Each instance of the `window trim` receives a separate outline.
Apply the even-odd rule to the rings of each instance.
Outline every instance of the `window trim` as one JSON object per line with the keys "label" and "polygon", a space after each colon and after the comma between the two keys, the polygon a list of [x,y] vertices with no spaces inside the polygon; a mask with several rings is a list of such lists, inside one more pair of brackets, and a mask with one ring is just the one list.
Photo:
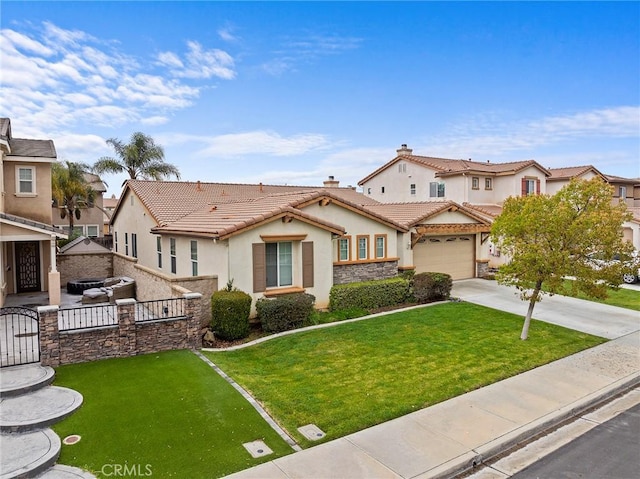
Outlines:
{"label": "window trim", "polygon": [[[35,166],[23,165],[16,165],[15,170],[15,178],[16,182],[15,187],[15,197],[33,197],[37,196],[37,185],[36,183],[37,171]],[[22,170],[31,170],[31,180],[27,180],[31,183],[31,192],[21,192],[21,184],[20,171]]]}
{"label": "window trim", "polygon": [[174,238],[170,238],[170,251],[171,273],[173,274],[177,274],[177,258],[176,249],[177,251],[176,243],[176,239]]}
{"label": "window trim", "polygon": [[[90,225],[85,225],[86,231],[86,236],[92,238],[99,237],[99,230],[100,232],[99,225],[88,224]],[[96,229],[96,234],[94,235],[90,235],[89,230],[90,227],[95,227]]]}
{"label": "window trim", "polygon": [[136,258],[138,257],[137,246],[137,235],[136,233],[132,233],[131,236],[131,243],[132,257]]}
{"label": "window trim", "polygon": [[[446,196],[446,187],[444,182],[430,182],[429,185],[429,197],[432,198],[445,198]],[[434,184],[435,186],[435,195],[431,194],[433,193],[432,188]],[[441,190],[442,188],[442,195],[440,195]]]}
{"label": "window trim", "polygon": [[493,190],[493,179],[489,177],[487,178],[485,178],[485,190]]}
{"label": "window trim", "polygon": [[[368,261],[370,258],[369,243],[370,243],[369,239],[369,235],[357,235],[356,248],[356,256],[358,261]],[[360,244],[361,240],[365,240],[365,247],[366,255],[365,257],[361,257],[360,252],[361,254],[361,249]]]}
{"label": "window trim", "polygon": [[416,194],[416,184],[410,184],[410,195],[415,196]]}
{"label": "window trim", "polygon": [[[346,235],[337,239],[337,262],[342,263],[351,261],[351,242],[352,238],[350,235]],[[341,241],[346,241],[347,243],[347,259],[341,259],[341,248],[340,250]]]}
{"label": "window trim", "polygon": [[622,185],[620,185],[618,190],[618,194],[620,199],[626,200],[627,194],[627,187]]}
{"label": "window trim", "polygon": [[[190,248],[191,268],[192,276],[198,276],[198,247],[197,249],[198,244],[197,240],[191,240],[190,243]],[[194,255],[194,244],[195,246],[195,258]]]}
{"label": "window trim", "polygon": [[[294,287],[295,283],[294,246],[294,241],[279,241],[275,242],[265,242],[265,280],[266,290],[288,288]],[[291,248],[291,262],[289,266],[290,268],[290,274],[291,280],[290,284],[281,284],[281,269],[283,265],[281,263],[281,253],[280,249],[282,244],[289,244]],[[269,266],[267,250],[267,246],[276,244],[276,285],[269,285],[269,276],[267,271]]]}
{"label": "window trim", "polygon": [[472,177],[472,189],[475,190],[479,190],[479,177]]}
{"label": "window trim", "polygon": [[[382,259],[387,258],[387,235],[385,234],[376,234],[374,237],[374,258],[377,259]],[[383,240],[383,255],[381,256],[378,255],[378,242],[379,238]]]}
{"label": "window trim", "polygon": [[157,235],[156,240],[156,244],[157,260],[158,268],[162,270],[162,237]]}
{"label": "window trim", "polygon": [[128,234],[129,233],[125,232],[125,255],[128,256],[129,256],[129,247]]}

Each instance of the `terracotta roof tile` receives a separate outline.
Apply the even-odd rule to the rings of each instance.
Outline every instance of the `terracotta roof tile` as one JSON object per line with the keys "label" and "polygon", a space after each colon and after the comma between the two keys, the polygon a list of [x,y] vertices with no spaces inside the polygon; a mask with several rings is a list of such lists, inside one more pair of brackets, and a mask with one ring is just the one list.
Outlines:
{"label": "terracotta roof tile", "polygon": [[476,211],[482,215],[491,219],[494,219],[502,213],[503,206],[496,204],[477,204],[463,203],[463,207],[464,206],[472,210]]}
{"label": "terracotta roof tile", "polygon": [[546,180],[548,181],[567,180],[572,178],[581,176],[589,171],[592,171],[598,175],[603,176],[596,168],[591,165],[585,165],[583,166],[579,166],[556,168],[549,168],[548,170],[552,175]]}
{"label": "terracotta roof tile", "polygon": [[459,210],[468,215],[481,222],[486,222],[486,219],[467,207],[460,205],[452,201],[433,201],[429,202],[393,203],[366,205],[364,207],[379,213],[381,215],[391,219],[404,226],[410,228],[424,220],[450,209],[454,209]]}

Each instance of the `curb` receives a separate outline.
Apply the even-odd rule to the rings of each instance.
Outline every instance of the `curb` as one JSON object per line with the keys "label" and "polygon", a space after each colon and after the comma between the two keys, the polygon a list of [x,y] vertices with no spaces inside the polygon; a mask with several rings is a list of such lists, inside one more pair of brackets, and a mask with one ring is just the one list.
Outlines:
{"label": "curb", "polygon": [[477,467],[490,462],[497,457],[540,435],[555,429],[563,423],[580,416],[590,410],[598,407],[619,395],[640,386],[640,372],[636,372],[578,400],[555,411],[531,422],[462,455],[457,458],[440,465],[428,472],[428,477],[435,479],[451,479],[463,474],[471,472]]}

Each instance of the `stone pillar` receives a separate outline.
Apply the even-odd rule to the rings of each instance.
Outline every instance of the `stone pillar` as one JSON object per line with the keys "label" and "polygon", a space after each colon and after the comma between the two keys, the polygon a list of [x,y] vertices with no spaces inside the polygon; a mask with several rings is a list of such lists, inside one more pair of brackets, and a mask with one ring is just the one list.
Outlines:
{"label": "stone pillar", "polygon": [[59,307],[55,305],[50,306],[43,306],[38,308],[39,322],[40,359],[41,365],[46,366],[56,367],[61,364],[58,316]]}
{"label": "stone pillar", "polygon": [[184,313],[187,318],[187,346],[193,349],[200,349],[202,346],[202,338],[200,334],[200,321],[202,302],[202,294],[198,293],[187,293],[183,295],[184,301]]}
{"label": "stone pillar", "polygon": [[118,317],[119,335],[119,357],[124,357],[133,356],[137,354],[136,345],[136,329],[135,320],[136,300],[131,298],[116,300],[117,313]]}
{"label": "stone pillar", "polygon": [[489,268],[489,260],[477,260],[476,263],[476,277],[481,278],[483,278],[487,276]]}

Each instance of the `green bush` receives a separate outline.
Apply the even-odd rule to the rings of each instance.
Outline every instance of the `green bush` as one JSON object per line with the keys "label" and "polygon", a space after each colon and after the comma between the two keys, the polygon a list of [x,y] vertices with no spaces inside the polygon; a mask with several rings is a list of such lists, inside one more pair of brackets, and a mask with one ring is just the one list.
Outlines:
{"label": "green bush", "polygon": [[277,297],[273,299],[261,298],[257,300],[256,305],[257,315],[265,332],[275,333],[285,331],[302,327],[309,322],[314,310],[315,298],[313,295],[305,293],[295,293]]}
{"label": "green bush", "polygon": [[412,291],[416,302],[421,303],[425,303],[442,300],[449,298],[452,286],[452,279],[450,275],[444,273],[430,272],[416,274],[413,278]]}
{"label": "green bush", "polygon": [[239,290],[228,291],[226,290],[221,290],[214,293],[211,298],[211,305],[212,317],[211,326],[215,334],[222,339],[227,340],[233,340],[248,337],[250,328],[249,319],[252,299],[250,295]]}
{"label": "green bush", "polygon": [[397,277],[388,279],[335,285],[331,288],[329,308],[332,311],[353,308],[373,309],[402,304],[408,300],[410,283],[407,279],[400,277]]}

